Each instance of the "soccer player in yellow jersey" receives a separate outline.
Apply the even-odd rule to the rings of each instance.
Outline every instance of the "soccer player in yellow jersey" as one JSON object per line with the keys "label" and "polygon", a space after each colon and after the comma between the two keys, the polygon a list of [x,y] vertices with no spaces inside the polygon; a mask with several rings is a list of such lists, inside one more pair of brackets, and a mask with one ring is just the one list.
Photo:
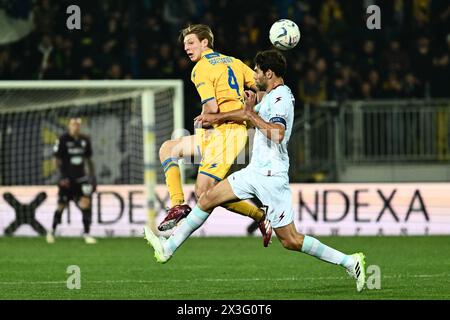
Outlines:
{"label": "soccer player in yellow jersey", "polygon": [[[185,202],[181,182],[180,173],[177,160],[181,157],[194,154],[198,147],[202,156],[195,187],[196,196],[200,197],[203,193],[225,178],[235,159],[245,146],[247,139],[246,123],[229,121],[221,124],[215,124],[213,130],[197,129],[195,136],[189,136],[167,141],[161,146],[159,156],[165,173],[172,206],[167,215],[158,227],[160,231],[168,230],[174,227],[180,220],[188,215],[191,209]],[[184,45],[184,49],[191,61],[196,62],[191,74],[191,78],[200,96],[202,104],[202,113],[218,113],[227,112],[243,108],[244,87],[256,90],[253,70],[238,59],[218,53],[213,51],[214,43],[214,37],[210,28],[205,25],[198,24],[189,26],[181,31],[180,38]],[[252,218],[257,222],[262,233],[264,246],[268,245],[272,231],[270,224],[265,218],[264,211],[244,201],[240,201],[222,205],[229,210]],[[202,126],[209,126],[203,122]]]}

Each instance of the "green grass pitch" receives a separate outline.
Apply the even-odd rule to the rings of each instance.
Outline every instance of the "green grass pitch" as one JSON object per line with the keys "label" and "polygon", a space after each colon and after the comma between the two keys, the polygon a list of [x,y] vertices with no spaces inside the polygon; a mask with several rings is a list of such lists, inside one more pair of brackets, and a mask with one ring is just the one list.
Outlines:
{"label": "green grass pitch", "polygon": [[[323,242],[347,253],[362,251],[366,254],[366,265],[379,265],[381,272],[381,288],[356,292],[354,279],[349,279],[341,267],[322,262],[307,255],[283,249],[275,238],[269,248],[263,248],[261,239],[256,237],[238,238],[194,238],[189,240],[166,265],[157,264],[153,258],[153,251],[142,238],[111,238],[99,239],[98,245],[87,245],[79,238],[57,238],[56,244],[48,245],[43,238],[0,238],[0,299],[220,299],[363,299],[450,299],[450,236],[432,236],[427,237],[317,237]],[[66,272],[68,265],[78,265],[81,271],[81,289],[69,290],[65,284],[69,276]]]}

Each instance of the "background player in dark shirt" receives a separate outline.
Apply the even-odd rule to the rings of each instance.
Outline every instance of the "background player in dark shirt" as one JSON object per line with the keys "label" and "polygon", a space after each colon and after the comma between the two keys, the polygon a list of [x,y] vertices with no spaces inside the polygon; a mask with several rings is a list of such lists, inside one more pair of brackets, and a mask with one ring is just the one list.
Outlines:
{"label": "background player in dark shirt", "polygon": [[[80,133],[81,123],[81,118],[71,118],[68,127],[68,131],[60,136],[54,147],[54,162],[60,173],[60,177],[58,183],[58,204],[55,212],[53,221],[52,232],[47,234],[47,243],[54,243],[54,238],[57,225],[61,222],[62,213],[69,203],[69,201],[74,201],[81,211],[83,216],[84,235],[85,242],[89,244],[95,244],[97,240],[89,235],[90,227],[92,219],[92,206],[91,197],[96,188],[96,183],[94,165],[92,161],[92,151],[91,142],[89,137]],[[88,174],[84,171],[87,164]]]}

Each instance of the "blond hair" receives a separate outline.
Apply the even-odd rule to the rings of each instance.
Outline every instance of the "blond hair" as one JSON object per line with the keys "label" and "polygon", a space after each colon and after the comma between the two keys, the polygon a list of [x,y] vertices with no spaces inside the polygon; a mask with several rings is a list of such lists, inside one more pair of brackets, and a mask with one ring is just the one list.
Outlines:
{"label": "blond hair", "polygon": [[180,35],[179,38],[180,42],[183,42],[185,37],[190,34],[195,34],[198,38],[201,41],[205,39],[209,40],[208,41],[208,47],[212,49],[213,49],[214,45],[214,36],[209,26],[202,24],[193,24],[195,25],[190,25],[180,31]]}

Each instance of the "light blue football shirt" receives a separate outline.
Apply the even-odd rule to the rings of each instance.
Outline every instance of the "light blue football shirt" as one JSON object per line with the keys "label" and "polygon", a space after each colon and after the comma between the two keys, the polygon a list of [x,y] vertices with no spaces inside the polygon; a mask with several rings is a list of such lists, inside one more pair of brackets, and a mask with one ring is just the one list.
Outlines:
{"label": "light blue football shirt", "polygon": [[255,106],[255,110],[264,121],[268,122],[284,124],[286,130],[284,137],[281,143],[276,143],[270,140],[257,128],[254,136],[252,152],[252,156],[248,167],[260,171],[270,170],[272,174],[283,173],[287,173],[289,169],[289,158],[287,148],[292,129],[294,116],[294,109],[295,99],[290,89],[285,85],[279,85],[266,94],[260,103]]}

